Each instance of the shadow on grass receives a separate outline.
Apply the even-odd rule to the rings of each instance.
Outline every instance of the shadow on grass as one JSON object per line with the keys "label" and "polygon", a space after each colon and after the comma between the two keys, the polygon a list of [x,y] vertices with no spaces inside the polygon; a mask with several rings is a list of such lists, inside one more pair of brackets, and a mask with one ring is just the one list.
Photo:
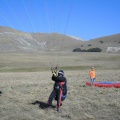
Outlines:
{"label": "shadow on grass", "polygon": [[34,105],[38,105],[40,109],[42,109],[53,108],[53,109],[57,107],[52,105],[53,106],[51,106],[44,102],[38,101],[36,101],[30,104]]}
{"label": "shadow on grass", "polygon": [[2,93],[2,91],[0,91],[0,96]]}

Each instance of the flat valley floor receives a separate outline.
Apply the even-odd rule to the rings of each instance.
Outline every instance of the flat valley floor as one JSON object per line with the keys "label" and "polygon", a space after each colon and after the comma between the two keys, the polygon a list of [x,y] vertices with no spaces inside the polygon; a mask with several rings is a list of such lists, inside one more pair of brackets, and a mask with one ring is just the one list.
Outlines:
{"label": "flat valley floor", "polygon": [[[0,94],[0,120],[120,120],[120,88],[116,88],[112,87],[113,88],[96,87],[86,86],[86,82],[90,81],[89,74],[90,69],[93,65],[95,67],[96,75],[96,82],[103,81],[109,81],[120,82],[120,54],[102,53],[74,53],[37,53],[36,54],[32,53],[0,53],[0,90],[3,94]],[[49,96],[53,88],[54,83],[51,79],[52,74],[49,68],[55,66],[58,65],[58,70],[63,69],[68,82],[68,94],[66,99],[63,104],[59,113],[56,111],[56,107],[51,109],[47,108],[46,104]],[[52,104],[56,106],[56,101],[54,100]]]}

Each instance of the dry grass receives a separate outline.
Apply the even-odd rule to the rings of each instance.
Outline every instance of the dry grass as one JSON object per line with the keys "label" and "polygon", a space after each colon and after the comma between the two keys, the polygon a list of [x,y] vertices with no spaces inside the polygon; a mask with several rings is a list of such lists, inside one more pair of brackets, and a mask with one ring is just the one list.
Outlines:
{"label": "dry grass", "polygon": [[[96,81],[120,81],[120,54],[95,53],[61,53],[58,63],[58,54],[54,53],[48,53],[50,54],[45,53],[35,54],[18,54],[0,53],[0,72],[1,70],[0,77],[0,89],[3,93],[0,97],[0,120],[118,120],[120,117],[120,89],[114,88],[108,88],[90,87],[85,85],[86,81],[89,81],[89,71],[91,66],[94,66],[96,71],[97,76]],[[49,69],[50,66],[56,65],[55,62],[61,67],[59,69],[64,68],[66,78],[68,79],[68,96],[64,102],[62,107],[60,113],[56,113],[56,109],[47,109],[45,104],[49,96],[52,89],[53,83],[51,79],[51,73]],[[34,101],[38,101],[36,105],[30,104],[36,102]],[[54,100],[53,104],[56,105],[56,103]]]}

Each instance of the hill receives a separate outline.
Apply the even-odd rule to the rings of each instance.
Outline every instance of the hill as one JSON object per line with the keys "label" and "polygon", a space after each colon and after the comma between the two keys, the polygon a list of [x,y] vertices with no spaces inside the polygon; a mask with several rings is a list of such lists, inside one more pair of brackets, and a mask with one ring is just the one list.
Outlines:
{"label": "hill", "polygon": [[102,49],[103,52],[106,52],[107,48],[110,47],[120,47],[120,34],[116,34],[114,35],[106,36],[94,39],[92,39],[88,41],[84,42],[86,41],[83,42],[80,48],[83,49],[88,49],[97,47],[101,49]]}
{"label": "hill", "polygon": [[9,51],[15,52],[13,51],[22,52],[20,51],[25,52],[46,51],[64,51],[72,51],[77,45],[81,43],[81,40],[79,40],[75,38],[69,36],[56,33],[46,34],[48,33],[27,33],[10,28],[6,27],[0,27],[0,52],[8,51],[11,52]]}
{"label": "hill", "polygon": [[102,52],[106,52],[107,48],[110,47],[120,47],[120,34],[119,34],[108,36],[98,38],[89,40],[90,41],[84,41],[75,37],[61,34],[57,33],[53,33],[49,34],[45,33],[28,33],[20,31],[7,27],[0,26],[0,52],[33,52],[50,51],[54,52],[65,51],[73,51],[73,49],[78,48],[85,49],[94,48],[98,47],[98,48],[102,49]]}

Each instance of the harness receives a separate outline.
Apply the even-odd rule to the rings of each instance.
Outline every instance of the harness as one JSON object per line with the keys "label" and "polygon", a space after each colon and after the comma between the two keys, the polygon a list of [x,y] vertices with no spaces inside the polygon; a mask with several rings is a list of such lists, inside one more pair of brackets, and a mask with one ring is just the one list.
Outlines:
{"label": "harness", "polygon": [[59,90],[59,89],[63,90],[63,86],[61,86],[65,84],[65,82],[57,82],[56,84],[55,82],[54,89]]}

